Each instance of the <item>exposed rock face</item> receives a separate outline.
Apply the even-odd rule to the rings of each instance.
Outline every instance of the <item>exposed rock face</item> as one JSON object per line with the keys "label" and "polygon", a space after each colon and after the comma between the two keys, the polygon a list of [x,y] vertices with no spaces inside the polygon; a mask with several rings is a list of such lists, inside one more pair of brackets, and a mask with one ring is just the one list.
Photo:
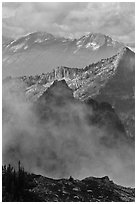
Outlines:
{"label": "exposed rock face", "polygon": [[33,175],[33,179],[36,186],[29,191],[35,194],[35,200],[33,201],[54,202],[106,202],[134,202],[135,200],[135,189],[131,188],[127,188],[117,185],[106,176],[101,178],[89,177],[82,180],[76,180],[71,177],[69,178],[71,179],[59,179],[57,180],[45,177],[43,177],[39,175]]}

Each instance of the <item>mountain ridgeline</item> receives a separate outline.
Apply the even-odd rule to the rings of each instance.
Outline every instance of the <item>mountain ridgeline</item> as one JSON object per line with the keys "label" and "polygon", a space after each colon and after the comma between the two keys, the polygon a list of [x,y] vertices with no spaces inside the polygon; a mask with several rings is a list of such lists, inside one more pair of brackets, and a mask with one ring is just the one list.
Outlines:
{"label": "mountain ridgeline", "polygon": [[75,67],[82,68],[89,64],[97,62],[102,59],[115,55],[118,51],[124,47],[124,44],[121,43],[114,40],[108,36],[98,33],[90,33],[81,37],[77,39],[68,39],[61,37],[53,36],[52,34],[46,33],[37,32],[35,33],[31,33],[16,40],[10,39],[6,40],[3,36],[3,78],[9,75],[14,76],[32,75],[39,74],[43,72],[51,72],[53,68],[58,66]]}

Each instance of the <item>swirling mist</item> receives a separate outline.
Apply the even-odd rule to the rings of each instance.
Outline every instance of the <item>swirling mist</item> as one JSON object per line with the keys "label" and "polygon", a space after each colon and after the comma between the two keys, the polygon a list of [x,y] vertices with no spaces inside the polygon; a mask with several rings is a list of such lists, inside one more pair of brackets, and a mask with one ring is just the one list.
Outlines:
{"label": "swirling mist", "polygon": [[[99,127],[88,123],[86,117],[87,113],[92,115],[92,107],[90,110],[84,105],[80,103],[75,103],[67,102],[62,106],[56,106],[51,102],[48,107],[54,112],[54,117],[52,117],[48,120],[40,120],[39,115],[33,110],[33,104],[26,100],[22,91],[18,93],[11,91],[9,84],[3,87],[3,163],[10,163],[16,167],[19,159],[27,171],[55,178],[59,178],[72,176],[76,178],[83,178],[87,176],[102,176],[107,175],[117,183],[123,185],[130,186],[134,186],[134,148],[127,142],[121,139],[124,136],[115,137],[115,132],[107,130],[105,126]],[[104,143],[104,137],[106,141]]]}

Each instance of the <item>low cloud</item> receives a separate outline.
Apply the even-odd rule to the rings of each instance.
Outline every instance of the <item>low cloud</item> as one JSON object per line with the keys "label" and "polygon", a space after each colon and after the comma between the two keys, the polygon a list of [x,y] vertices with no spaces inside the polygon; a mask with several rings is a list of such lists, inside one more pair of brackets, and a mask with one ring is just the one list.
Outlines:
{"label": "low cloud", "polygon": [[20,88],[19,94],[10,90],[14,84],[9,83],[9,86],[3,86],[3,163],[10,163],[16,166],[20,159],[22,164],[26,170],[39,174],[56,178],[69,177],[70,175],[76,178],[83,178],[87,176],[102,176],[107,175],[116,182],[123,185],[134,186],[134,148],[122,140],[121,141],[122,135],[116,137],[115,133],[109,132],[103,127],[98,128],[98,127],[88,123],[85,117],[87,113],[92,115],[92,110],[87,110],[85,106],[81,105],[81,103],[76,104],[67,101],[67,103],[63,105],[56,105],[55,100],[50,100],[50,104],[48,105],[48,109],[42,109],[42,114],[46,112],[49,118],[48,120],[41,120],[33,109],[31,104],[25,100]]}

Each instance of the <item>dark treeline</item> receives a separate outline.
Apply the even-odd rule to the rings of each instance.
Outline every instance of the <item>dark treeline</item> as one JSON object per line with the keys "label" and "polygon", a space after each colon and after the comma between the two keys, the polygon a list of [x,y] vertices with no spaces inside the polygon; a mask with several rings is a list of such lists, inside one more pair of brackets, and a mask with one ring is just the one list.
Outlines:
{"label": "dark treeline", "polygon": [[2,168],[2,201],[5,202],[17,202],[21,201],[24,202],[36,200],[35,196],[33,192],[31,192],[31,190],[35,185],[33,177],[33,175],[26,172],[19,162],[18,164],[18,168],[16,171],[9,163],[8,167],[7,165],[3,165]]}

